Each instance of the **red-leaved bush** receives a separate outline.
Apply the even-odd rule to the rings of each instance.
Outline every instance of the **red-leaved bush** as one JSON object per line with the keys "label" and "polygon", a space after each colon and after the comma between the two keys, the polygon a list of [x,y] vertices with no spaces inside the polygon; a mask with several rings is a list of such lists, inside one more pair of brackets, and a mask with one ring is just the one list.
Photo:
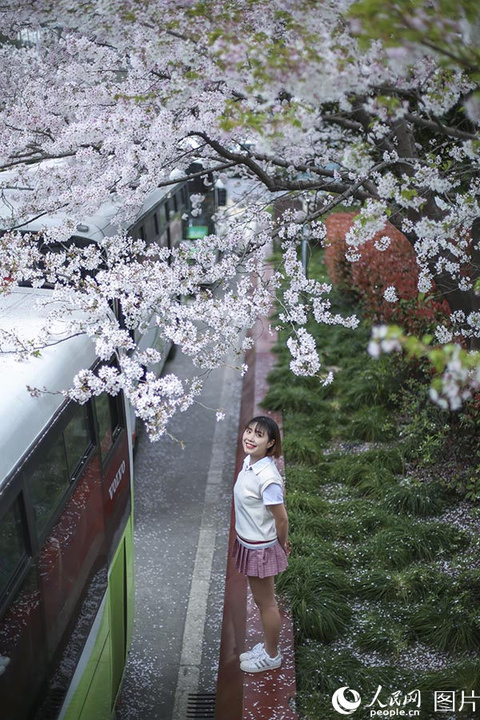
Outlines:
{"label": "red-leaved bush", "polygon": [[[354,262],[348,261],[345,256],[348,249],[345,237],[352,224],[356,213],[333,213],[326,219],[327,237],[325,252],[325,263],[333,284],[356,295],[375,322],[398,324],[407,332],[418,335],[430,332],[440,323],[444,324],[451,311],[446,301],[439,299],[435,286],[426,294],[419,294],[417,285],[419,273],[414,251],[407,239],[399,230],[389,223],[369,241],[360,248],[361,258]],[[384,291],[390,287],[394,287],[398,302],[389,302],[384,297]],[[385,236],[391,241],[387,249],[379,250],[377,246]]]}

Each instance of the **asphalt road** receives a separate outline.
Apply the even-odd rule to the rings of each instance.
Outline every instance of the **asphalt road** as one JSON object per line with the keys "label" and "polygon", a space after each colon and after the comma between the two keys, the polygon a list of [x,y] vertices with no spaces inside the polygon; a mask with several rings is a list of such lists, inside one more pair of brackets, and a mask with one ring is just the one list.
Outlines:
{"label": "asphalt road", "polygon": [[[211,372],[199,403],[175,418],[170,427],[171,436],[152,444],[140,427],[135,462],[135,516],[136,605],[134,633],[121,696],[114,720],[185,720],[187,703],[198,693],[215,693],[221,626],[232,485],[233,481],[241,389],[241,375],[229,367]],[[193,373],[190,361],[178,352],[163,370],[186,378]],[[227,414],[225,420],[217,424],[215,412],[218,408]]]}

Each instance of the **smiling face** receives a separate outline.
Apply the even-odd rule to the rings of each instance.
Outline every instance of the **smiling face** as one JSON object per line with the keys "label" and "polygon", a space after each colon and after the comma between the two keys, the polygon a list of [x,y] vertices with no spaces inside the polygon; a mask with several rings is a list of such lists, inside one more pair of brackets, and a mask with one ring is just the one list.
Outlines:
{"label": "smiling face", "polygon": [[243,448],[246,454],[250,456],[250,460],[251,464],[265,457],[269,448],[273,446],[275,442],[274,440],[270,440],[267,431],[256,423],[251,423],[245,428],[242,439],[243,444]]}

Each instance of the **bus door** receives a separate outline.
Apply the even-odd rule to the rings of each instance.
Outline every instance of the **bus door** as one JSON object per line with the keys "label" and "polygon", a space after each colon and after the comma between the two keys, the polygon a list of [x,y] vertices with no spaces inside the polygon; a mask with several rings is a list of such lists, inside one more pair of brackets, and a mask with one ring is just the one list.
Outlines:
{"label": "bus door", "polygon": [[168,200],[168,217],[169,227],[170,247],[173,248],[177,247],[181,242],[183,238],[183,228],[181,206],[180,199],[177,192]]}

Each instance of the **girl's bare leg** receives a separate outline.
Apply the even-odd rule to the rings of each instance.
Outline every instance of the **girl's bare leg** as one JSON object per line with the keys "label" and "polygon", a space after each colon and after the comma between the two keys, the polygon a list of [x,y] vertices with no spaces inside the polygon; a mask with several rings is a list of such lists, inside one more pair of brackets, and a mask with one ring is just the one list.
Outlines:
{"label": "girl's bare leg", "polygon": [[279,651],[278,647],[281,624],[281,617],[275,597],[273,576],[264,578],[249,576],[248,579],[253,597],[256,604],[259,609],[265,637],[265,648],[268,654],[272,657],[276,657]]}

